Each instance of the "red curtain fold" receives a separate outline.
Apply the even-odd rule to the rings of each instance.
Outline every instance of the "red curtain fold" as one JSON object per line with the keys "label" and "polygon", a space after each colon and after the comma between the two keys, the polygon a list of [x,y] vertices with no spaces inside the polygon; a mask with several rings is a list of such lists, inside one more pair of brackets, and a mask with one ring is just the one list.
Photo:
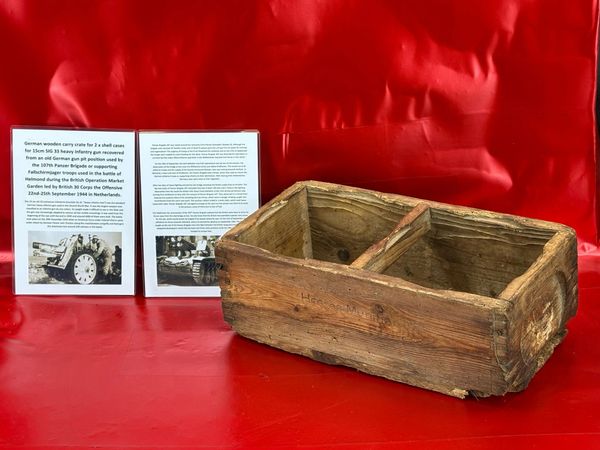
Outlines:
{"label": "red curtain fold", "polygon": [[[479,1],[312,0],[132,1],[7,1],[0,1],[0,39],[3,43],[3,65],[0,75],[0,146],[5,163],[0,166],[1,197],[4,204],[10,201],[9,129],[11,125],[68,126],[149,129],[227,129],[252,128],[260,130],[263,201],[299,179],[318,179],[562,222],[576,228],[584,251],[593,249],[597,242],[596,164],[594,110],[598,9],[596,0],[499,0]],[[11,211],[4,207],[0,219],[8,227]]]}

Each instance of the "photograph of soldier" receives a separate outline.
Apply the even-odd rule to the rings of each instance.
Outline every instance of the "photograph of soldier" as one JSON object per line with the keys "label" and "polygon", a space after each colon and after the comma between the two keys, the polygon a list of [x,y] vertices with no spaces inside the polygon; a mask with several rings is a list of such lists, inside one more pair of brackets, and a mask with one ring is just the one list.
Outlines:
{"label": "photograph of soldier", "polygon": [[29,284],[121,284],[121,232],[104,232],[90,233],[67,231],[29,231]]}
{"label": "photograph of soldier", "polygon": [[214,247],[219,235],[201,235],[199,236],[156,236],[157,278],[159,286],[214,286],[218,285],[217,273],[219,268],[215,260]]}
{"label": "photograph of soldier", "polygon": [[104,277],[107,277],[108,275],[112,275],[113,256],[113,252],[104,239],[99,238],[98,235],[93,235],[91,240],[91,244],[90,248],[94,251],[93,255],[96,260],[102,261],[102,265],[101,270]]}

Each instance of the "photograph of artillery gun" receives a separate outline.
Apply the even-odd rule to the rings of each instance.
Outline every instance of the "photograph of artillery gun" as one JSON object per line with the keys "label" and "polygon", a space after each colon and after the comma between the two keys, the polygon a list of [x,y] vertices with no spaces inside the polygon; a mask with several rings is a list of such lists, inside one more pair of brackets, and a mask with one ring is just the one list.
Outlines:
{"label": "photograph of artillery gun", "polygon": [[157,236],[156,240],[158,285],[195,286],[216,286],[218,282],[217,274],[218,268],[214,254],[214,245],[219,236]]}
{"label": "photograph of artillery gun", "polygon": [[[88,234],[86,243],[83,234],[78,233],[61,239],[57,244],[53,244],[36,241],[32,241],[32,251],[30,257],[30,283],[54,283],[58,282],[84,285],[95,284],[121,284],[121,248],[119,244],[109,245],[107,237],[97,234]],[[40,268],[44,270],[47,277],[42,277],[39,272]],[[108,233],[112,235],[117,234],[120,238],[120,233]]]}

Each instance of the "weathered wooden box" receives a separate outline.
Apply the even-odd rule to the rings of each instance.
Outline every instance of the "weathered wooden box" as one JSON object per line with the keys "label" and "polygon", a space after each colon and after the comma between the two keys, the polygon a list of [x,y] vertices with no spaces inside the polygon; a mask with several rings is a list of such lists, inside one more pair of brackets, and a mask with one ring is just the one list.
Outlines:
{"label": "weathered wooden box", "polygon": [[220,282],[224,317],[237,333],[245,337],[326,363],[349,366],[365,372],[459,397],[497,395],[524,389],[566,333],[565,324],[577,310],[577,259],[575,231],[563,225],[320,182],[304,182],[295,184],[224,235],[216,247],[217,260],[221,263]]}

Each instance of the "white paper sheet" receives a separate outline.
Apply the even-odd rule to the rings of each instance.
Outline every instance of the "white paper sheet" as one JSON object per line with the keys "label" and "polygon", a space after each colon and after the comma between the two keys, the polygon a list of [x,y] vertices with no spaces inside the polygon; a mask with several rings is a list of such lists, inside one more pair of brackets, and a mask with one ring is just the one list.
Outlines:
{"label": "white paper sheet", "polygon": [[253,131],[233,132],[153,132],[139,132],[138,139],[139,145],[145,293],[149,297],[202,296],[220,296],[216,263],[214,257],[214,243],[225,232],[259,207],[259,182],[258,133]]}
{"label": "white paper sheet", "polygon": [[16,294],[134,295],[135,283],[135,133],[131,131],[113,131],[12,128],[13,219],[14,289]]}

